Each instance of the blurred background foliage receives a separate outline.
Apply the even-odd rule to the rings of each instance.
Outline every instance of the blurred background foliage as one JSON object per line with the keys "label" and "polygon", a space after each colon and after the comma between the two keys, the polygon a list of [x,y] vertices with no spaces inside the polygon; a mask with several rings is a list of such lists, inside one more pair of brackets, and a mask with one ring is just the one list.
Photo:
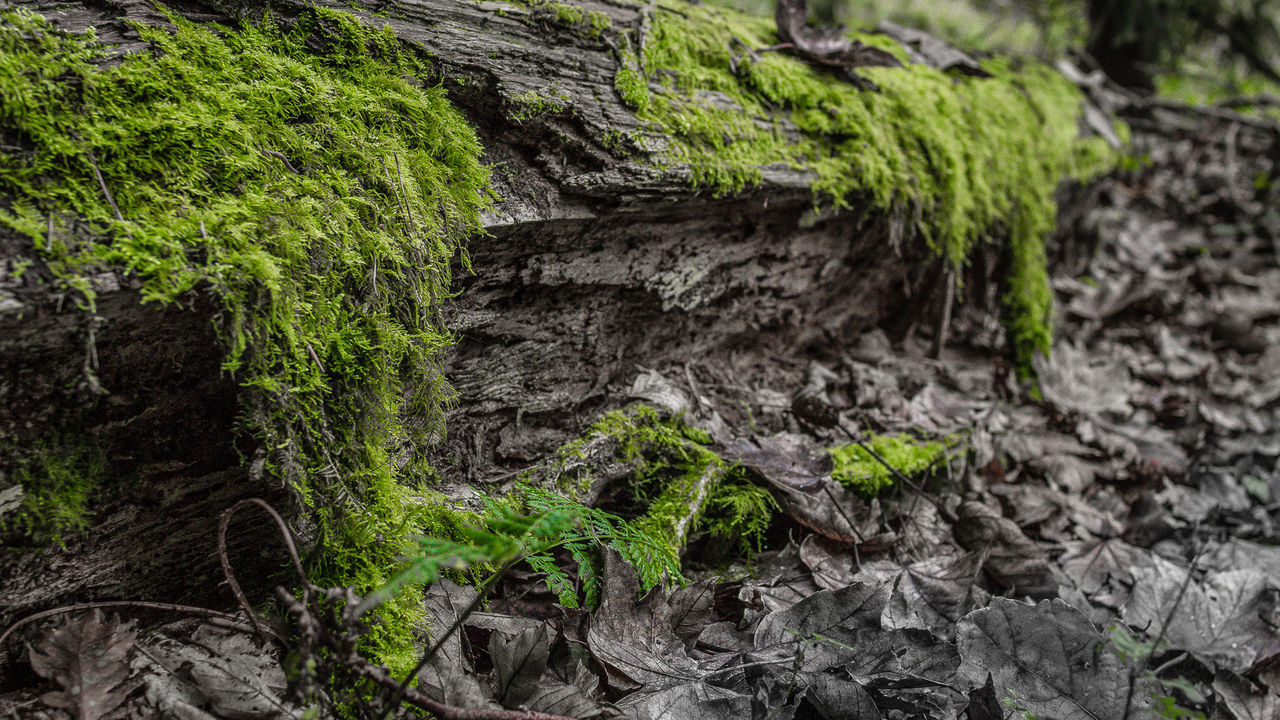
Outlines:
{"label": "blurred background foliage", "polygon": [[[1087,69],[1102,68],[1116,82],[1137,91],[1195,104],[1216,103],[1277,116],[1280,103],[1280,0],[809,0],[811,23],[842,24],[854,29],[872,28],[882,19],[924,30],[970,52],[1033,55],[1048,59],[1071,57]],[[774,0],[707,0],[753,14],[772,15]]]}

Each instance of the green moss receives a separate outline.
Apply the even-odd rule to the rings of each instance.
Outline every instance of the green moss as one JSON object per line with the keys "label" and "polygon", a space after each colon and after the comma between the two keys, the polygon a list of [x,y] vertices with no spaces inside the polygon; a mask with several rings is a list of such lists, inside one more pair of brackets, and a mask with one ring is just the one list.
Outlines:
{"label": "green moss", "polygon": [[[907,434],[874,436],[866,444],[895,468],[908,477],[924,471],[946,455],[949,448],[948,443],[940,441],[921,441]],[[832,477],[843,484],[869,494],[874,494],[892,485],[896,479],[892,473],[860,446],[851,443],[830,449],[834,464]]]}
{"label": "green moss", "polygon": [[[488,203],[488,174],[476,136],[439,87],[421,85],[431,70],[401,47],[389,30],[366,27],[347,14],[316,8],[285,27],[270,20],[232,30],[169,18],[176,28],[136,27],[148,48],[107,65],[92,36],[67,36],[26,11],[6,12],[0,25],[0,134],[23,150],[0,154],[0,226],[31,242],[45,277],[91,309],[95,298],[85,277],[106,266],[137,277],[144,301],[178,305],[196,291],[217,297],[216,330],[225,347],[224,369],[242,385],[242,425],[268,450],[268,473],[290,484],[315,515],[320,549],[312,580],[367,590],[383,583],[425,518],[398,480],[421,472],[426,449],[443,434],[443,409],[453,398],[439,367],[440,352],[453,341],[436,314],[449,292],[451,261]],[[405,669],[417,598],[404,595],[386,607],[368,645],[398,672]],[[95,165],[119,210],[118,218],[95,176]]]}
{"label": "green moss", "polygon": [[[1006,316],[1005,325],[1016,362],[1015,366],[1021,380],[1032,379],[1032,359],[1037,353],[1048,356],[1052,345],[1054,296],[1049,280],[1044,240],[1034,241],[1030,238],[1039,238],[1050,231],[1050,227],[1019,227],[1030,218],[1020,215],[1014,219],[1014,236],[1023,240],[1009,244],[1009,265],[1003,302]],[[1033,387],[1032,394],[1038,394],[1038,388]]]}
{"label": "green moss", "polygon": [[647,82],[637,70],[627,67],[623,67],[615,74],[614,86],[619,95],[628,107],[638,112],[642,112],[648,109],[650,101],[648,86]]}
{"label": "green moss", "polygon": [[711,536],[733,547],[737,553],[746,555],[763,550],[764,537],[774,514],[780,509],[778,502],[767,489],[750,481],[740,471],[730,473],[723,482],[712,489],[700,526]]}
{"label": "green moss", "polygon": [[612,27],[611,20],[607,14],[597,11],[587,11],[575,6],[557,2],[550,2],[542,6],[551,12],[555,23],[592,38],[597,38]]}
{"label": "green moss", "polygon": [[604,130],[601,140],[604,146],[619,155],[629,155],[633,154],[636,143],[634,139],[626,132],[613,129]]}
{"label": "green moss", "polygon": [[4,486],[11,493],[12,504],[0,501],[0,544],[7,548],[40,547],[52,544],[64,546],[68,535],[83,531],[90,523],[89,503],[103,476],[102,454],[96,446],[55,438],[34,448],[0,447],[0,461],[11,472]]}
{"label": "green moss", "polygon": [[[994,59],[983,63],[991,79],[957,78],[925,66],[858,69],[881,88],[879,92],[860,91],[846,80],[781,53],[766,53],[758,63],[734,52],[733,37],[754,48],[777,43],[772,19],[752,17],[698,4],[675,13],[657,13],[642,52],[639,74],[623,54],[614,84],[641,119],[653,124],[672,140],[661,162],[689,168],[694,184],[725,195],[761,183],[765,166],[781,164],[811,174],[816,200],[840,206],[870,208],[899,219],[955,265],[961,265],[979,242],[1007,238],[1016,255],[1007,306],[1015,318],[1015,356],[1027,368],[1034,350],[1047,352],[1052,330],[1042,302],[1048,291],[1044,274],[1029,265],[1042,262],[1044,237],[1055,223],[1054,190],[1063,178],[1083,178],[1109,167],[1116,158],[1100,139],[1079,140],[1080,94],[1070,82],[1045,65]],[[881,36],[857,36],[862,41],[892,49]]]}
{"label": "green moss", "polygon": [[532,11],[530,17],[530,22],[547,22],[565,29],[577,35],[597,40],[612,28],[612,21],[607,13],[596,11],[588,11],[578,6],[552,0],[510,0],[512,4],[528,8]]}
{"label": "green moss", "polygon": [[606,32],[612,29],[612,21],[607,14],[599,11],[591,11],[587,13],[588,36],[594,38],[601,37]]}
{"label": "green moss", "polygon": [[712,439],[706,432],[673,419],[664,419],[651,407],[640,406],[609,412],[589,428],[582,437],[560,449],[560,466],[570,471],[561,473],[561,491],[571,495],[584,493],[596,479],[587,466],[572,461],[585,459],[586,448],[606,437],[612,441],[613,458],[633,469],[632,487],[635,502],[645,510],[633,523],[638,530],[664,541],[677,556],[690,536],[703,531],[742,552],[758,549],[777,505],[767,490],[753,483],[744,471],[728,463],[711,449]]}
{"label": "green moss", "polygon": [[567,107],[567,98],[560,95],[555,95],[533,91],[527,91],[512,96],[508,99],[509,104],[508,117],[511,121],[518,123],[527,122],[549,114],[563,113]]}

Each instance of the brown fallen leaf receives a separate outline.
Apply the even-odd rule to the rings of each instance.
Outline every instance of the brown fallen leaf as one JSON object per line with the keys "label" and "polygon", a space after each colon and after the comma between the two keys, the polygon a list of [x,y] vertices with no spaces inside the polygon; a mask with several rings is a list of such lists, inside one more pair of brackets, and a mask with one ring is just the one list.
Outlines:
{"label": "brown fallen leaf", "polygon": [[54,681],[64,689],[44,693],[39,699],[50,707],[66,710],[79,720],[98,720],[119,707],[126,699],[127,691],[120,687],[129,675],[129,655],[136,639],[136,633],[121,631],[119,616],[114,614],[104,623],[100,610],[95,610],[68,621],[34,645],[29,645],[30,663],[34,671],[42,677]]}
{"label": "brown fallen leaf", "polygon": [[1015,594],[1041,598],[1053,597],[1057,592],[1057,584],[1051,572],[1044,550],[1022,532],[1016,524],[985,504],[974,501],[964,501],[957,509],[958,520],[952,529],[957,541],[966,550],[986,555],[983,571],[1000,588]]}
{"label": "brown fallen leaf", "polygon": [[801,561],[812,572],[814,581],[822,588],[832,590],[843,588],[854,582],[854,577],[860,569],[849,547],[815,534],[807,536],[801,543],[799,552]]}
{"label": "brown fallen leaf", "polygon": [[1116,654],[1105,650],[1110,641],[1080,612],[1060,600],[1047,600],[1033,606],[1009,598],[997,597],[987,607],[970,613],[957,624],[957,644],[961,660],[960,675],[973,686],[984,684],[989,675],[1005,697],[1018,697],[1021,710],[1039,717],[1121,720],[1145,716],[1154,686],[1142,677],[1133,684],[1128,670]]}
{"label": "brown fallen leaf", "polygon": [[869,503],[852,491],[832,480],[825,480],[818,486],[820,490],[807,492],[792,490],[783,493],[783,505],[788,514],[799,523],[830,539],[850,545],[857,545],[860,551],[877,552],[886,551],[896,538],[892,533],[881,532],[881,509],[878,499],[872,498]]}
{"label": "brown fallen leaf", "polygon": [[1152,553],[1150,564],[1132,569],[1133,592],[1120,610],[1120,618],[1132,627],[1145,628],[1148,634],[1161,636],[1176,648],[1210,658],[1220,666],[1242,671],[1266,653],[1280,640],[1280,636],[1264,618],[1272,596],[1272,579],[1257,570],[1236,570],[1206,573],[1202,579],[1188,579],[1189,569]]}
{"label": "brown fallen leaf", "polygon": [[1151,552],[1131,545],[1118,537],[1085,541],[1071,541],[1064,543],[1067,552],[1058,560],[1060,565],[1069,577],[1076,582],[1078,588],[1087,595],[1095,593],[1105,585],[1108,577],[1114,577],[1123,582],[1132,582],[1132,569],[1147,564]]}
{"label": "brown fallen leaf", "polygon": [[981,567],[981,557],[972,553],[930,557],[904,568],[895,583],[885,618],[897,627],[921,627],[932,633],[935,637],[950,640],[956,623],[969,612],[983,605],[991,596],[974,584]]}
{"label": "brown fallen leaf", "polygon": [[282,697],[287,693],[288,681],[271,646],[259,647],[248,634],[208,624],[198,624],[193,630],[188,626],[158,635],[150,635],[145,643],[147,699],[167,717],[199,717],[192,713],[199,709],[216,717],[231,720],[261,720],[293,716]]}
{"label": "brown fallen leaf", "polygon": [[629,691],[648,685],[655,689],[696,680],[700,674],[696,664],[686,651],[684,640],[675,631],[689,622],[692,604],[678,599],[673,608],[672,597],[658,587],[639,598],[640,587],[633,567],[626,562],[616,550],[604,546],[602,602],[591,622],[586,638],[589,652],[604,669],[608,684],[615,689]]}
{"label": "brown fallen leaf", "polygon": [[720,451],[721,456],[728,461],[736,463],[753,471],[777,488],[784,490],[814,488],[825,479],[829,479],[833,466],[832,456],[806,436],[792,433],[779,433],[772,436],[754,436],[735,439],[725,444]]}

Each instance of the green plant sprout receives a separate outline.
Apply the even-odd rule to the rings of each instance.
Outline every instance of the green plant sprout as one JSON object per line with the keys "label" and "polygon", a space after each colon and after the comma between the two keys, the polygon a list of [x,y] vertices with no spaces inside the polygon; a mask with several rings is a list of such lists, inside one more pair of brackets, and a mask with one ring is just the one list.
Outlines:
{"label": "green plant sprout", "polygon": [[[1144,668],[1140,674],[1134,674],[1134,680],[1141,678],[1156,687],[1177,690],[1194,702],[1203,699],[1198,689],[1184,677],[1165,679],[1158,677],[1157,673],[1145,668],[1154,653],[1166,647],[1167,643],[1160,638],[1144,641],[1122,624],[1114,623],[1108,630],[1117,656],[1132,668]],[[1143,712],[1149,716],[1153,715],[1170,720],[1205,720],[1206,716],[1202,712],[1181,707],[1172,695],[1160,695],[1154,688],[1151,693],[1152,706]]]}

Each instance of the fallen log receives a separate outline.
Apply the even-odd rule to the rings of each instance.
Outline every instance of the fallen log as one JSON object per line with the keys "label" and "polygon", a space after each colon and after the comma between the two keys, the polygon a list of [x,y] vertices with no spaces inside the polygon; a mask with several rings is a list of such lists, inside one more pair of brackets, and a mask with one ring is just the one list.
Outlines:
{"label": "fallen log", "polygon": [[[926,333],[945,297],[937,280],[985,239],[1014,234],[1012,296],[1044,273],[1042,238],[1051,226],[1053,190],[1060,177],[1093,169],[1074,133],[1080,96],[1049,71],[962,82],[928,68],[875,77],[884,94],[870,97],[789,57],[737,58],[730,44],[768,37],[770,24],[698,6],[421,1],[386,6],[274,2],[265,21],[259,8],[226,3],[166,9],[143,3],[27,5],[28,15],[8,15],[10,49],[48,60],[47,40],[70,54],[89,27],[102,56],[64,61],[45,80],[72,109],[84,106],[76,80],[122,68],[112,81],[139,93],[146,59],[183,57],[188,73],[205,72],[196,45],[229,83],[241,72],[304,110],[259,116],[265,130],[224,166],[218,148],[191,147],[199,167],[139,166],[139,149],[178,153],[163,133],[197,145],[202,122],[231,144],[233,114],[158,125],[112,150],[108,139],[73,136],[75,167],[38,167],[43,138],[7,114],[0,135],[18,163],[0,176],[0,525],[7,546],[0,558],[0,623],[71,600],[138,598],[231,607],[209,548],[219,510],[249,496],[286,507],[327,581],[372,586],[405,549],[406,533],[425,530],[423,494],[504,477],[558,445],[602,409],[621,402],[640,367],[680,367],[705,382],[747,387],[782,374],[799,386],[808,360],[881,323]],[[265,597],[279,560],[267,527],[246,522],[230,535],[243,584]],[[1046,299],[1030,299],[1014,342],[1033,347],[1047,331]],[[995,313],[995,295],[980,284],[1002,253],[990,248],[990,261],[974,262],[966,300]],[[916,100],[940,92],[966,124],[939,129]],[[241,203],[252,194],[251,220],[236,226],[209,198]],[[157,114],[189,112],[180,93],[158,90]],[[320,121],[309,113],[345,92],[359,101]],[[1006,133],[956,138],[991,125],[989,112],[1013,114]],[[152,236],[175,241],[153,260],[133,251]],[[67,193],[40,196],[27,179],[64,186]],[[370,76],[385,94],[363,109]],[[177,210],[153,198],[184,191]],[[240,231],[247,240],[229,250],[218,243]],[[197,176],[218,190],[183,185]],[[303,240],[270,249],[290,232]],[[331,84],[310,90],[307,73]],[[695,65],[671,69],[684,52]]]}

